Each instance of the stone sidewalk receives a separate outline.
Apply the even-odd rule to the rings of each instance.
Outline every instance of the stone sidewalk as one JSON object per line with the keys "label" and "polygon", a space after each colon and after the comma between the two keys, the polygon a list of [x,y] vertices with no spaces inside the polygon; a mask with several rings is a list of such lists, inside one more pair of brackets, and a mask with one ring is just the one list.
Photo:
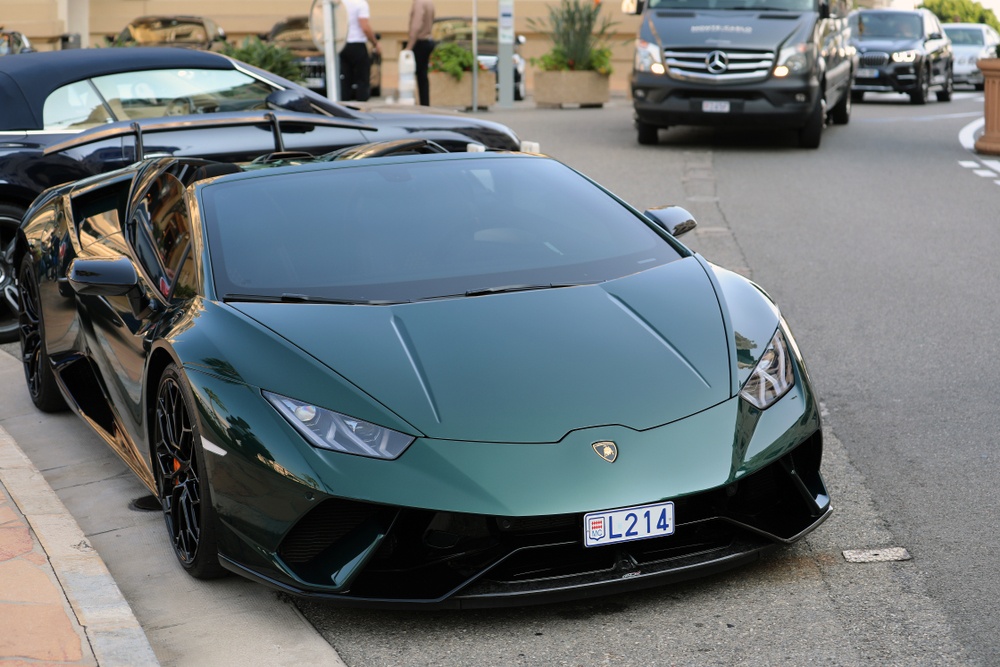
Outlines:
{"label": "stone sidewalk", "polygon": [[5,430],[0,426],[0,667],[16,667],[42,664],[49,665],[124,666],[145,667],[159,664],[142,629],[102,560],[46,481]]}

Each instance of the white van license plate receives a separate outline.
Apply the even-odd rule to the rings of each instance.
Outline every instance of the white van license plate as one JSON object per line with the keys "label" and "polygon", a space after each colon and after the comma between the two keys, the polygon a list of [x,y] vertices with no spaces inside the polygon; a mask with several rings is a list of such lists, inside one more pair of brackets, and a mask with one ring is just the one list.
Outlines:
{"label": "white van license plate", "polygon": [[727,100],[707,100],[702,102],[702,111],[708,113],[730,113],[730,102]]}
{"label": "white van license plate", "polygon": [[670,502],[660,503],[621,509],[587,513],[584,518],[584,534],[586,547],[600,546],[624,542],[672,535],[675,529],[674,516],[674,504]]}

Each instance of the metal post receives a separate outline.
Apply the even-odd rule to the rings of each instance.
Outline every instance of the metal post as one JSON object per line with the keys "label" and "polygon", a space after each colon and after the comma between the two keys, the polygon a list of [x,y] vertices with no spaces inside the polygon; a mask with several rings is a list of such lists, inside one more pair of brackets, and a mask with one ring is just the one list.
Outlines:
{"label": "metal post", "polygon": [[498,40],[497,81],[499,89],[498,106],[503,107],[513,107],[514,95],[514,77],[513,62],[515,37],[514,24],[514,0],[498,0]]}
{"label": "metal post", "polygon": [[324,0],[323,5],[324,45],[326,72],[327,97],[335,102],[339,101],[340,86],[339,75],[339,59],[336,50],[335,36],[336,32],[336,20],[334,8],[334,0]]}
{"label": "metal post", "polygon": [[478,0],[473,0],[472,25],[472,51],[474,56],[474,60],[472,72],[472,111],[478,111],[478,73],[479,69],[478,52],[478,13],[477,8]]}

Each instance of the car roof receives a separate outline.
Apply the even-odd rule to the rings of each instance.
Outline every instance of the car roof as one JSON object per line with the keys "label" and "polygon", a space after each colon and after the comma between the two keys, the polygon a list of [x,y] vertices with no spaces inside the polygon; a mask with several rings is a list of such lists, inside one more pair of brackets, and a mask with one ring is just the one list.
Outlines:
{"label": "car roof", "polygon": [[65,85],[91,77],[138,70],[176,68],[231,69],[235,67],[229,59],[216,53],[167,47],[143,48],[100,48],[28,53],[9,58],[0,58],[0,107],[4,110],[0,117],[0,129],[42,129],[42,110],[45,100],[51,92]]}

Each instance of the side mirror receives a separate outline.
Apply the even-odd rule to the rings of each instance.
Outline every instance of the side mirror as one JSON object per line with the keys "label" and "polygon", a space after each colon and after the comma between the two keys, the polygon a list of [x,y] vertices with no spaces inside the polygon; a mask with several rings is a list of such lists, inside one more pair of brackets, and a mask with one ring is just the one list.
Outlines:
{"label": "side mirror", "polygon": [[266,105],[270,109],[281,109],[298,112],[307,113],[313,113],[313,109],[308,98],[300,93],[290,89],[276,90],[269,94],[265,100]]}
{"label": "side mirror", "polygon": [[827,19],[831,17],[831,12],[830,3],[826,0],[822,0],[819,4],[819,15],[821,19]]}
{"label": "side mirror", "polygon": [[942,34],[938,32],[934,32],[929,35],[927,39],[930,40],[938,40],[943,39],[943,35]]}
{"label": "side mirror", "polygon": [[665,206],[651,208],[644,211],[644,216],[676,238],[694,229],[698,225],[690,212],[680,206]]}
{"label": "side mirror", "polygon": [[621,9],[624,14],[631,15],[638,15],[642,14],[644,7],[644,0],[622,0]]}
{"label": "side mirror", "polygon": [[133,314],[140,319],[145,318],[155,310],[153,303],[145,294],[140,285],[139,277],[131,260],[125,257],[114,259],[76,259],[71,262],[68,275],[68,281],[74,292],[79,295],[102,296],[106,297],[127,296]]}

